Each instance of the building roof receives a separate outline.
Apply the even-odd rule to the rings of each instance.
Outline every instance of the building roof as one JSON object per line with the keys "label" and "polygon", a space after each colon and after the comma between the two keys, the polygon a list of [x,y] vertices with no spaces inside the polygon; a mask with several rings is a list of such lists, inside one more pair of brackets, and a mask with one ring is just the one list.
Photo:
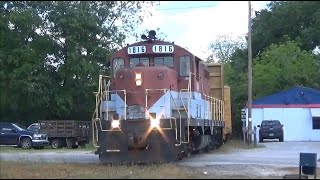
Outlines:
{"label": "building roof", "polygon": [[264,107],[270,106],[275,107],[280,105],[282,107],[288,107],[292,106],[307,107],[320,107],[320,91],[319,89],[315,89],[299,86],[297,86],[292,88],[267,96],[254,100],[253,99],[252,106],[254,107],[258,107],[262,105]]}

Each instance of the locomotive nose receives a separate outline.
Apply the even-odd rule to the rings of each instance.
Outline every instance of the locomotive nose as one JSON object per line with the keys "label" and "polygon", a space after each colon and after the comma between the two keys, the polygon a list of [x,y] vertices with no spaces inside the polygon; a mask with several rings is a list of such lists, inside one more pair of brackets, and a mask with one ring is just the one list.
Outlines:
{"label": "locomotive nose", "polygon": [[172,89],[172,88],[176,89],[177,87],[177,73],[171,69],[166,68],[162,67],[138,67],[140,66],[129,69],[123,69],[118,71],[116,77],[116,81],[112,83],[114,84],[113,88],[116,89],[126,89],[129,93],[129,91],[144,92],[148,89]]}

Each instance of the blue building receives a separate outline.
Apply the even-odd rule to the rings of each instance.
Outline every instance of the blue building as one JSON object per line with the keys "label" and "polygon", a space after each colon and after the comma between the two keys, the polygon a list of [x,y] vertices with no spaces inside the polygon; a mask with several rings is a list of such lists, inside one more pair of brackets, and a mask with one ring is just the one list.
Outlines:
{"label": "blue building", "polygon": [[[320,90],[298,86],[290,89],[286,90],[267,96],[252,101],[252,127],[256,126],[261,124],[262,120],[279,120],[284,126],[284,141],[320,141]],[[259,134],[258,132],[259,128],[257,128],[257,139],[259,139]],[[246,124],[248,124],[248,115],[246,119]]]}

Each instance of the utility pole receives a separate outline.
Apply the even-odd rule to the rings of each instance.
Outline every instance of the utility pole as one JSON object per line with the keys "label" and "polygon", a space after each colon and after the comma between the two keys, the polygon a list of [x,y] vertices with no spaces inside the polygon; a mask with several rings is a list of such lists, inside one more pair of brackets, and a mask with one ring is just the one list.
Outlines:
{"label": "utility pole", "polygon": [[249,145],[251,144],[252,140],[252,101],[252,50],[251,29],[251,1],[248,1],[248,6],[249,11],[248,16],[248,42],[247,40],[248,48],[248,138],[249,136],[248,141]]}

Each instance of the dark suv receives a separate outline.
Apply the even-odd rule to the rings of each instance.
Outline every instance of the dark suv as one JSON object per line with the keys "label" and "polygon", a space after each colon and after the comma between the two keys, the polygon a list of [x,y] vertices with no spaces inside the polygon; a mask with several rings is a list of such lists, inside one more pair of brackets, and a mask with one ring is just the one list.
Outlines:
{"label": "dark suv", "polygon": [[279,139],[280,142],[283,142],[284,138],[284,136],[283,125],[279,122],[281,121],[275,120],[263,120],[261,124],[261,126],[259,125],[256,127],[260,127],[259,133],[259,142],[263,142],[264,139]]}
{"label": "dark suv", "polygon": [[43,149],[46,144],[47,146],[49,142],[46,134],[40,134],[26,130],[17,124],[15,123],[4,122],[0,122],[0,146],[15,146],[20,147],[24,149],[29,149],[33,147],[33,148],[38,149]]}

